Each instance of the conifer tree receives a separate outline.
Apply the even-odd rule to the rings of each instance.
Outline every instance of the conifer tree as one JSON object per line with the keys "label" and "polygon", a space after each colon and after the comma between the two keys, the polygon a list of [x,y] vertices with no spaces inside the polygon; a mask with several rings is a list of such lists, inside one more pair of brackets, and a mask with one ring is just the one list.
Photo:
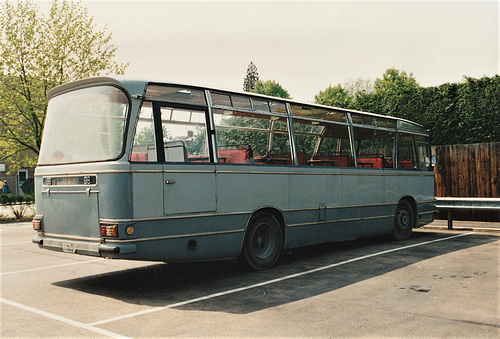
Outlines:
{"label": "conifer tree", "polygon": [[243,89],[244,91],[249,92],[255,89],[255,85],[259,80],[259,75],[257,69],[257,68],[253,62],[254,61],[251,61],[247,69],[245,79],[244,77]]}

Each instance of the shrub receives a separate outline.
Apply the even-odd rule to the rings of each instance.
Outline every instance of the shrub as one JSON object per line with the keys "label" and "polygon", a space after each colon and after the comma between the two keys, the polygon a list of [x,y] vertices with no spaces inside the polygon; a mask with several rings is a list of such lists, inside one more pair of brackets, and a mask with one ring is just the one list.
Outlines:
{"label": "shrub", "polygon": [[7,205],[12,211],[16,219],[21,219],[25,218],[30,207],[34,202],[34,196],[30,195],[22,195],[2,194],[0,197],[0,205]]}
{"label": "shrub", "polygon": [[17,195],[7,194],[3,194],[1,195],[0,196],[0,204],[3,205],[24,204],[30,204],[34,203],[34,196],[30,195]]}

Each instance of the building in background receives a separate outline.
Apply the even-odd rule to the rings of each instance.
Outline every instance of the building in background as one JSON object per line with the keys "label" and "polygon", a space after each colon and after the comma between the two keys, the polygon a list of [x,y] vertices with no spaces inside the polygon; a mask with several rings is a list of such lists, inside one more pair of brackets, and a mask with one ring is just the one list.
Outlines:
{"label": "building in background", "polygon": [[22,168],[9,174],[11,163],[6,159],[0,159],[0,180],[5,181],[9,184],[12,194],[28,194],[32,195],[34,192],[34,182],[33,182],[35,167],[26,168]]}

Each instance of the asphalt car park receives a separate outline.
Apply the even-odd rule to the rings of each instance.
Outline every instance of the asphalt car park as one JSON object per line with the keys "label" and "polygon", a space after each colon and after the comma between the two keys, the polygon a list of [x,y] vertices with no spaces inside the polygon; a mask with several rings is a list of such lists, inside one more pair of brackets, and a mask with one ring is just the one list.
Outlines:
{"label": "asphalt car park", "polygon": [[1,297],[0,302],[1,320],[0,337],[7,337],[261,337],[500,337],[500,281],[499,277],[500,235],[493,223],[478,231],[464,223],[455,223],[460,229],[449,231],[436,222],[428,228],[416,230],[409,240],[401,242],[382,237],[328,244],[285,251],[274,268],[259,272],[249,272],[238,266],[234,260],[183,264],[113,260],[42,250],[30,241],[35,235],[29,223],[0,224]]}

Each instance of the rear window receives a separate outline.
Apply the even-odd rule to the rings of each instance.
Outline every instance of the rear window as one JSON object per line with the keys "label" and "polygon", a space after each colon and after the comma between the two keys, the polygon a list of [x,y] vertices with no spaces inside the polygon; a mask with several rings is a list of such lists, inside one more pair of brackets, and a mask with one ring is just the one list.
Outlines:
{"label": "rear window", "polygon": [[39,165],[102,161],[116,159],[122,154],[124,142],[127,116],[129,108],[129,101],[127,95],[117,87],[111,86],[98,86],[71,91],[55,96],[49,101],[47,113],[39,159]]}

